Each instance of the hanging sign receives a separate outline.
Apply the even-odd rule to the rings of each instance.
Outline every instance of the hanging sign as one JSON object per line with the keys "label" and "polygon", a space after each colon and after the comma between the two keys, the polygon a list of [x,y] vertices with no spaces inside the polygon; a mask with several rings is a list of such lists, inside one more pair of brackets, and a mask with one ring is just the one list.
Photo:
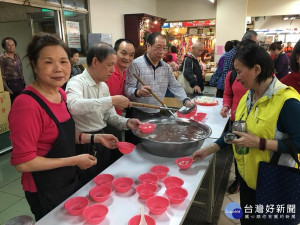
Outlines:
{"label": "hanging sign", "polygon": [[170,23],[164,23],[162,27],[163,28],[170,28]]}
{"label": "hanging sign", "polygon": [[81,51],[80,34],[80,29],[79,22],[71,21],[66,21],[66,25],[67,35],[68,44],[69,48],[75,48]]}
{"label": "hanging sign", "polygon": [[184,27],[192,27],[207,26],[211,26],[216,24],[215,21],[216,20],[204,20],[202,21],[197,21],[183,22],[182,25]]}

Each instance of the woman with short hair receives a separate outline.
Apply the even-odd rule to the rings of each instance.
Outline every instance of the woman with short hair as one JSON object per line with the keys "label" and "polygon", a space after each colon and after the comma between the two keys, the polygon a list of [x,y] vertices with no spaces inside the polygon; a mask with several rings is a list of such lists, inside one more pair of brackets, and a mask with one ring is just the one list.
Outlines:
{"label": "woman with short hair", "polygon": [[287,74],[289,73],[289,59],[287,55],[283,50],[281,41],[277,42],[275,42],[270,45],[269,48],[270,51],[273,56],[275,56],[274,60],[273,58],[275,73],[276,77],[280,80],[282,78]]}
{"label": "woman with short hair", "polygon": [[300,40],[299,40],[294,47],[294,48],[291,55],[290,62],[291,73],[290,73],[283,77],[280,81],[285,84],[294,88],[300,93]]}
{"label": "woman with short hair", "polygon": [[[239,49],[234,57],[234,67],[237,72],[237,81],[241,83],[245,89],[249,89],[239,102],[235,115],[235,120],[241,120],[245,121],[247,128],[247,132],[241,132],[233,131],[239,138],[232,141],[234,151],[236,146],[249,148],[248,154],[241,155],[234,152],[234,156],[237,162],[238,171],[240,175],[240,202],[245,216],[245,208],[251,206],[255,209],[256,199],[256,188],[259,162],[270,162],[271,159],[275,152],[281,153],[279,160],[280,164],[292,167],[295,167],[296,163],[291,156],[285,141],[287,139],[295,144],[297,153],[300,153],[300,95],[293,89],[281,83],[277,78],[273,76],[273,63],[268,53],[260,46],[253,41],[249,40],[242,41],[242,47]],[[214,153],[228,145],[224,140],[225,133],[214,143],[197,151],[192,155],[195,160],[202,159],[209,155]],[[256,219],[255,214],[251,214],[248,219],[242,218],[240,223],[243,225],[247,224],[252,225],[265,224],[264,219]]]}
{"label": "woman with short hair", "polygon": [[4,90],[10,92],[11,104],[14,100],[21,92],[25,87],[25,81],[23,76],[22,67],[22,63],[19,56],[15,51],[16,50],[17,42],[14,38],[10,37],[5,37],[2,41],[1,46],[2,44],[3,49],[5,50],[4,53],[0,55],[0,64],[3,81],[4,86]]}

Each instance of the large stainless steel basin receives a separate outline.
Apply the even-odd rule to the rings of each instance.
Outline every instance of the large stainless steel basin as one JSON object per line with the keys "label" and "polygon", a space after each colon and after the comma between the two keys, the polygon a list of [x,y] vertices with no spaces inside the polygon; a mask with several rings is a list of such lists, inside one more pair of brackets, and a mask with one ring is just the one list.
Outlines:
{"label": "large stainless steel basin", "polygon": [[141,139],[141,144],[144,150],[154,155],[173,158],[177,157],[186,156],[190,155],[201,147],[205,139],[210,136],[212,131],[210,127],[200,122],[184,119],[179,118],[175,120],[171,118],[167,117],[167,118],[162,117],[162,118],[151,119],[142,121],[144,123],[152,123],[156,124],[156,128],[154,132],[150,134],[144,134],[139,131],[133,131],[133,133]]}

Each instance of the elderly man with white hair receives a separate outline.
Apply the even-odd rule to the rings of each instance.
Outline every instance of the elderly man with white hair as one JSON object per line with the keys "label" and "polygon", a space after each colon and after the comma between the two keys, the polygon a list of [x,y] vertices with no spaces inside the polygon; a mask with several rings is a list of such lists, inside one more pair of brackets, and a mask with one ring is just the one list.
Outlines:
{"label": "elderly man with white hair", "polygon": [[190,87],[194,89],[194,95],[201,94],[204,89],[202,71],[201,67],[197,58],[200,57],[204,50],[204,43],[199,40],[198,40],[193,43],[192,47],[191,52],[187,53],[183,62],[179,70],[184,71],[183,74],[185,79],[189,82],[190,86]]}

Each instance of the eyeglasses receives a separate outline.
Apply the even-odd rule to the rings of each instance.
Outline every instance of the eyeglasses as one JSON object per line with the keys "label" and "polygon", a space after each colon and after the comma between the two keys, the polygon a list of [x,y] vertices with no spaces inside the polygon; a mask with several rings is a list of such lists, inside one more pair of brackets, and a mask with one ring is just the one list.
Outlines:
{"label": "eyeglasses", "polygon": [[165,45],[164,47],[158,46],[153,46],[153,49],[156,51],[161,51],[165,52],[169,50],[168,49]]}

